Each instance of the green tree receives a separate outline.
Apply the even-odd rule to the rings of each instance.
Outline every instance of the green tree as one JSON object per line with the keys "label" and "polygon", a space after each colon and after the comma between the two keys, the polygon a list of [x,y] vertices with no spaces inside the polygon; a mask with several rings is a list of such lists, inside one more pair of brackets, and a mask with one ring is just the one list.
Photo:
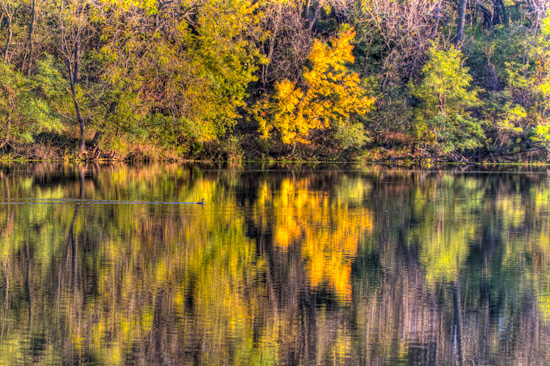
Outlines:
{"label": "green tree", "polygon": [[[108,84],[114,109],[113,121],[115,125],[122,123],[131,112],[136,112],[133,125],[140,124],[145,127],[149,138],[156,143],[174,146],[213,140],[229,132],[241,116],[240,110],[244,107],[249,83],[257,80],[256,73],[261,58],[253,38],[259,23],[258,6],[251,0],[203,0],[187,2],[161,2],[155,6],[150,3],[104,1],[100,23],[104,29],[102,37],[105,43],[100,52],[104,68],[103,78]],[[111,25],[115,21],[122,26],[115,27]]]}
{"label": "green tree", "polygon": [[482,128],[482,121],[472,116],[472,109],[481,105],[478,96],[479,90],[472,86],[472,77],[468,72],[468,68],[464,66],[464,57],[461,52],[453,46],[446,50],[438,47],[434,44],[428,51],[428,60],[422,69],[422,81],[418,84],[410,83],[411,95],[419,100],[419,105],[415,110],[414,126],[418,142],[426,143],[430,149],[447,154],[463,151],[481,146],[484,138],[484,132]]}
{"label": "green tree", "polygon": [[4,62],[0,62],[0,127],[0,149],[8,146],[12,148],[19,143],[27,143],[32,142],[35,135],[43,131],[50,130],[60,131],[63,126],[57,116],[50,108],[47,97],[49,93],[41,73],[38,78],[32,79],[28,78],[18,71],[13,70],[13,67]]}

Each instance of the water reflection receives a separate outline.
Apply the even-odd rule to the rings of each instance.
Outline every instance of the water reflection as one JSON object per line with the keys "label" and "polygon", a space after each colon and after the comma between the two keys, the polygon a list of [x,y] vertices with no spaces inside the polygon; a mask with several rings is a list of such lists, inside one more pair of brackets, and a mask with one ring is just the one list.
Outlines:
{"label": "water reflection", "polygon": [[[550,183],[547,170],[488,172],[429,172],[379,169],[347,170],[331,167],[318,169],[305,166],[286,169],[255,166],[245,169],[170,165],[128,166],[55,166],[39,165],[0,166],[0,201],[28,203],[23,205],[0,205],[0,364],[145,364],[280,365],[354,364],[391,365],[482,364],[539,365],[550,364]],[[173,203],[195,202],[205,199],[205,206]],[[31,204],[55,201],[62,204]]]}

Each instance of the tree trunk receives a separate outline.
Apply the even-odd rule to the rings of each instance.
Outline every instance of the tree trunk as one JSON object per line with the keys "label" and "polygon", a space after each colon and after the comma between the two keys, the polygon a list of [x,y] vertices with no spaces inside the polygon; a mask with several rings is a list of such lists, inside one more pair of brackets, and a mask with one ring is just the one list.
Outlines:
{"label": "tree trunk", "polygon": [[34,52],[33,37],[36,19],[36,0],[32,0],[31,17],[31,21],[29,27],[28,41],[29,47],[28,54],[27,67],[27,71],[26,69],[27,77],[31,75],[32,68],[33,50]]}
{"label": "tree trunk", "polygon": [[5,17],[6,18],[7,26],[7,36],[5,44],[3,51],[3,58],[4,62],[8,62],[8,52],[11,41],[12,35],[12,15],[8,12],[11,10],[7,9],[7,13]]}
{"label": "tree trunk", "polygon": [[[68,74],[67,78],[69,82],[77,119],[80,129],[79,155],[82,157],[85,151],[85,123],[82,117],[81,110],[76,93],[76,86],[80,78],[79,72],[80,74],[81,39],[82,35],[80,26],[82,24],[77,24],[74,31],[69,33],[70,40],[66,39],[67,34],[65,31],[63,14],[64,2],[61,0],[59,4],[59,12],[58,17],[59,21],[60,45],[60,49],[65,59]],[[84,4],[82,3],[79,10],[79,16],[82,16],[84,9]]]}
{"label": "tree trunk", "polygon": [[492,16],[491,12],[478,1],[477,3],[477,7],[481,12],[483,16],[483,20],[485,24],[488,28],[492,30],[494,27],[493,14]]}
{"label": "tree trunk", "polygon": [[320,14],[321,8],[321,4],[319,1],[312,16],[308,20],[309,23],[308,30],[311,33],[313,29],[315,23]]}
{"label": "tree trunk", "polygon": [[269,44],[268,53],[267,57],[268,61],[265,65],[262,65],[262,84],[264,88],[267,84],[267,78],[269,66],[272,61],[276,42],[276,38],[279,32],[279,28],[282,16],[282,6],[279,2],[277,12],[278,12],[277,16],[274,21],[275,22],[273,31],[269,40]]}
{"label": "tree trunk", "polygon": [[464,33],[465,21],[466,0],[460,0],[459,4],[458,13],[458,25],[457,32],[455,40],[455,44],[457,48],[460,48],[462,45],[464,37]]}
{"label": "tree trunk", "polygon": [[438,5],[434,11],[434,13],[435,21],[431,32],[430,39],[435,39],[438,33],[439,28],[440,20],[442,16],[442,12],[440,6]]}
{"label": "tree trunk", "polygon": [[496,23],[501,24],[505,24],[503,25],[508,26],[508,17],[505,5],[504,6],[503,0],[494,0],[493,7],[496,20],[497,20]]}
{"label": "tree trunk", "polygon": [[73,79],[75,84],[79,82],[80,78],[80,39],[77,38],[76,43],[75,41],[74,60],[75,60],[74,65],[74,72]]}
{"label": "tree trunk", "polygon": [[74,77],[75,73],[73,73],[69,64],[68,65],[69,79],[72,97],[76,113],[77,118],[80,128],[80,133],[79,154],[83,156],[85,149],[85,124],[81,114],[80,106],[79,105],[76,94],[76,88],[75,81]]}

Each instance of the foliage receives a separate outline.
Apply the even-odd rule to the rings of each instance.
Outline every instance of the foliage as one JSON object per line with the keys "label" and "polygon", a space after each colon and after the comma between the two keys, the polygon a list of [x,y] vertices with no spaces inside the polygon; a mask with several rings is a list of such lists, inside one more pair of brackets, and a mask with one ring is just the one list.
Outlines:
{"label": "foliage", "polygon": [[[468,161],[497,160],[542,161],[549,156],[550,35],[547,4],[490,0],[473,2],[433,0],[261,0],[98,0],[90,1],[0,0],[0,55],[5,85],[16,93],[17,97],[5,88],[1,91],[2,119],[1,144],[21,156],[33,156],[28,142],[41,131],[55,131],[56,137],[47,144],[63,141],[72,145],[78,135],[78,150],[64,153],[86,159],[133,157],[150,148],[172,158],[192,158],[205,146],[223,146],[226,139],[248,142],[238,154],[248,158],[282,158],[299,146],[297,154],[315,159],[330,156],[337,160],[354,154],[382,158],[425,158]],[[50,148],[65,149],[63,143]]]}
{"label": "foliage", "polygon": [[[218,138],[232,128],[240,116],[239,109],[244,106],[248,84],[257,79],[255,74],[260,56],[250,37],[258,22],[257,7],[251,0],[224,1],[211,0],[191,2],[187,11],[192,12],[193,22],[187,16],[178,15],[179,7],[167,5],[158,9],[151,8],[146,4],[109,2],[100,19],[100,24],[111,23],[113,16],[123,24],[122,28],[105,27],[102,37],[105,43],[99,55],[106,68],[102,76],[111,90],[109,101],[117,106],[111,118],[116,126],[126,126],[125,131],[129,133],[143,125],[160,144],[181,144],[187,140],[203,142]],[[166,132],[172,137],[168,140],[162,137]],[[133,27],[137,23],[141,23],[140,27]],[[163,125],[159,131],[159,122]]]}
{"label": "foliage", "polygon": [[26,78],[21,72],[14,70],[12,66],[0,61],[0,126],[0,149],[7,145],[12,147],[18,143],[27,143],[32,142],[35,135],[43,131],[60,131],[62,126],[59,119],[51,109],[48,100],[54,93],[50,82],[54,81],[45,74],[43,68],[35,79]]}
{"label": "foliage", "polygon": [[316,39],[308,58],[311,66],[304,68],[303,79],[303,89],[294,82],[286,80],[276,83],[274,94],[262,100],[255,108],[255,114],[260,126],[260,131],[265,139],[276,133],[284,144],[308,143],[308,136],[311,130],[318,129],[336,128],[349,123],[349,117],[366,113],[374,102],[373,98],[365,97],[366,91],[361,87],[359,76],[348,69],[347,64],[354,61],[351,43],[355,35],[354,30],[348,30],[341,33],[338,38],[333,38],[330,45]]}
{"label": "foliage", "polygon": [[428,52],[428,60],[422,69],[422,81],[417,85],[411,83],[410,87],[412,95],[419,100],[420,104],[415,111],[415,131],[419,142],[423,142],[429,146],[440,150],[444,153],[461,152],[478,147],[483,143],[484,134],[480,120],[472,116],[471,109],[480,105],[478,97],[479,91],[471,86],[472,78],[467,69],[463,64],[464,60],[461,51],[452,46],[447,50],[441,49],[434,45]]}

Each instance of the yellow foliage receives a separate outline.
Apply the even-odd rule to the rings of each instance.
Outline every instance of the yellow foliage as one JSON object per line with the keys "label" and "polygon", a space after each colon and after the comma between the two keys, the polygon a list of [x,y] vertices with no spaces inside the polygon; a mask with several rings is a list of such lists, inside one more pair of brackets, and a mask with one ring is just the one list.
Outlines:
{"label": "yellow foliage", "polygon": [[347,64],[354,62],[352,41],[355,35],[353,29],[341,33],[339,37],[331,40],[330,45],[316,38],[308,58],[310,65],[304,69],[302,87],[297,86],[296,83],[286,80],[276,83],[274,95],[261,100],[255,108],[254,113],[259,124],[259,129],[265,139],[276,132],[284,144],[292,144],[297,142],[308,143],[308,135],[311,130],[332,128],[342,124],[347,124],[350,116],[363,114],[368,111],[374,102],[374,98],[366,96],[366,90],[360,85],[361,81],[358,74],[348,70]]}

